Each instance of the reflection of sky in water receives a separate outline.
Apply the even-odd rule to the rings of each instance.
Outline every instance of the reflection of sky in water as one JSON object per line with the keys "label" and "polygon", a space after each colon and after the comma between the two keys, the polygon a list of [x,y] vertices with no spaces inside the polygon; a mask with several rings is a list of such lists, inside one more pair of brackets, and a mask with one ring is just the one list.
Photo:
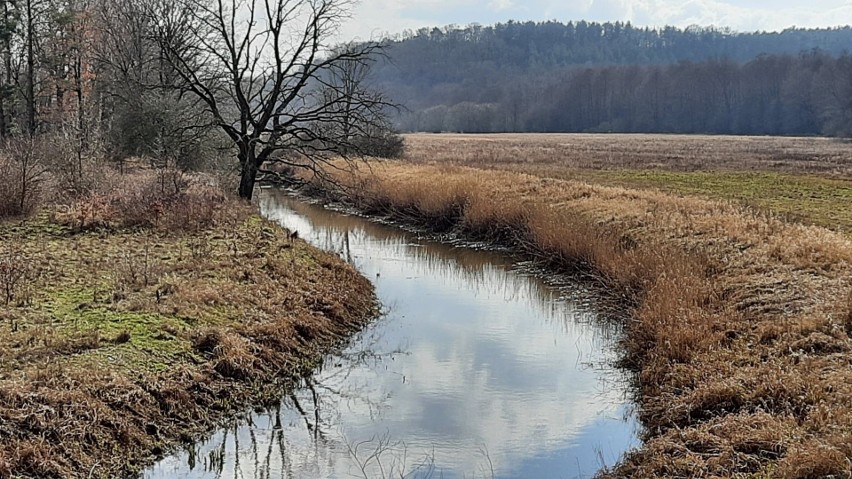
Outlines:
{"label": "reflection of sky in water", "polygon": [[618,372],[605,367],[609,340],[589,309],[563,298],[563,293],[535,278],[511,270],[511,262],[501,255],[425,241],[398,230],[293,201],[276,192],[264,192],[261,202],[263,212],[317,246],[339,253],[372,279],[389,314],[360,335],[346,351],[331,357],[304,387],[283,401],[280,410],[252,416],[251,424],[241,424],[184,453],[168,458],[147,472],[143,477],[396,477],[429,459],[414,477],[492,477],[564,477],[589,477],[604,463],[611,464],[635,442],[635,423],[626,411],[623,382]]}

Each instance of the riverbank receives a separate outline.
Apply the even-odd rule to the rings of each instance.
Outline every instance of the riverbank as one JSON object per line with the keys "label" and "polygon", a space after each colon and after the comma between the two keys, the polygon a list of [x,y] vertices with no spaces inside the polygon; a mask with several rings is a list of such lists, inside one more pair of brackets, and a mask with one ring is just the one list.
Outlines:
{"label": "riverbank", "polygon": [[847,237],[822,228],[786,222],[775,216],[729,203],[648,191],[600,186],[510,172],[441,165],[419,165],[393,162],[373,165],[370,172],[339,179],[351,187],[337,197],[365,213],[477,239],[509,245],[556,268],[583,271],[602,283],[627,311],[623,363],[637,372],[639,415],[646,428],[643,447],[627,456],[610,474],[614,477],[848,477],[852,475],[850,431],[852,427],[852,375],[849,365],[852,342],[852,243]]}
{"label": "riverbank", "polygon": [[0,328],[0,473],[0,477],[43,478],[121,477],[255,405],[276,403],[282,391],[313,370],[328,350],[340,344],[376,315],[372,284],[336,256],[313,248],[274,224],[259,217],[253,207],[224,195],[192,178],[178,191],[169,191],[152,172],[125,176],[122,185],[110,193],[89,195],[65,207],[49,208],[29,219],[0,221]]}

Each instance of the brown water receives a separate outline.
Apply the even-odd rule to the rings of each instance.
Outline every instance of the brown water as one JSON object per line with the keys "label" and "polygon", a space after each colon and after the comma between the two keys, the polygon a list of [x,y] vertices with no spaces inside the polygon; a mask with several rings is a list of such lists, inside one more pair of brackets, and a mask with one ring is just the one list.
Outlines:
{"label": "brown water", "polygon": [[526,272],[505,255],[424,240],[406,231],[297,201],[276,190],[264,190],[260,198],[262,212],[318,247],[336,252],[373,280],[387,314],[352,340],[348,348],[327,358],[323,367],[272,411],[257,412],[180,453],[166,458],[142,474],[144,478],[334,478],[433,477],[560,478],[589,477],[637,444],[636,424],[626,397],[626,381],[619,371],[611,367],[613,334],[595,318],[594,298],[577,285],[554,286]]}

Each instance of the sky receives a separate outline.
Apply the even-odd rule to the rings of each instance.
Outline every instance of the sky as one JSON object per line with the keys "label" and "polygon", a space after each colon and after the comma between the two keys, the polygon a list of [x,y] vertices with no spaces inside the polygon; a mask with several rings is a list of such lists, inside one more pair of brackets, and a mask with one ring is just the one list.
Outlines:
{"label": "sky", "polygon": [[509,20],[530,21],[556,20],[566,22],[570,20],[605,21],[630,21],[636,26],[660,27],[667,25],[686,27],[691,25],[729,27],[736,31],[778,31],[791,26],[806,27],[822,27],[852,24],[852,0],[732,0],[728,1],[712,0],[437,0],[360,0],[352,10],[352,17],[341,28],[339,35],[342,41],[376,39],[387,34],[397,34],[409,29],[456,24],[462,26],[474,23],[486,25]]}

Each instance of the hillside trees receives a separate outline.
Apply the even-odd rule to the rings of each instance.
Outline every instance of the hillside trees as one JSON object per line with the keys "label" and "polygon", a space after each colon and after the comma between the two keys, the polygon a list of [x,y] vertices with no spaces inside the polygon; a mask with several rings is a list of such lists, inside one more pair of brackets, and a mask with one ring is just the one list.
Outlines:
{"label": "hillside trees", "polygon": [[[402,93],[398,100],[410,109],[395,119],[402,129],[413,131],[509,132],[609,132],[851,136],[852,129],[852,55],[842,55],[835,58],[821,52],[807,52],[799,55],[765,55],[743,64],[725,60],[711,60],[697,63],[685,62],[668,65],[617,65],[570,67],[545,72],[492,75],[483,79],[471,77],[425,89],[411,97],[404,96],[406,86],[397,87],[392,81],[381,83],[391,94]],[[506,92],[495,100],[483,94],[494,89]]]}
{"label": "hillside trees", "polygon": [[511,22],[489,26],[449,27],[408,32],[389,44],[387,61],[379,61],[374,76],[376,83],[408,110],[394,119],[403,130],[486,132],[515,131],[576,132],[591,131],[813,135],[852,135],[852,112],[848,47],[852,42],[852,27],[817,29],[790,29],[779,32],[738,33],[710,28],[640,28],[618,22],[600,24],[581,22]]}

